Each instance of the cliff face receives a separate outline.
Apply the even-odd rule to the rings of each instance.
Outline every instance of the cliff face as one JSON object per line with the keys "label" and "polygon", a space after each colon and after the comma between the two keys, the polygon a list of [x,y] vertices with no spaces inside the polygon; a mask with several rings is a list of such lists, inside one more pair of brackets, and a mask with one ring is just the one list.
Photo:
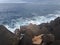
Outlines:
{"label": "cliff face", "polygon": [[0,25],[0,45],[17,45],[18,41],[18,38],[11,32],[2,25]]}

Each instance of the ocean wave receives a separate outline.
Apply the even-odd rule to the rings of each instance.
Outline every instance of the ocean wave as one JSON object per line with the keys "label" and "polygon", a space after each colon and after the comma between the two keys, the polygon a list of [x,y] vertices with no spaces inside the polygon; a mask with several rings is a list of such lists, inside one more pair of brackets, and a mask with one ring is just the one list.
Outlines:
{"label": "ocean wave", "polygon": [[9,25],[6,24],[5,27],[8,28],[11,32],[15,32],[13,31],[18,28],[20,29],[20,26],[22,26],[30,24],[30,23],[38,25],[42,23],[47,23],[48,21],[48,23],[52,20],[53,20],[58,17],[60,17],[60,13],[56,14],[49,14],[46,16],[35,16],[30,18],[26,18],[24,19],[23,17],[16,19],[12,19],[11,24]]}

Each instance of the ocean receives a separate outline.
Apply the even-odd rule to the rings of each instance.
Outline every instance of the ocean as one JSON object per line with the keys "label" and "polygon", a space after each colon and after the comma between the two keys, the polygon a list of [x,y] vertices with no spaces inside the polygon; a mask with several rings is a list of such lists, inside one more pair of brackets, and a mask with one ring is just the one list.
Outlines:
{"label": "ocean", "polygon": [[48,23],[52,20],[53,20],[58,17],[60,17],[60,3],[59,5],[57,4],[44,4],[36,3],[38,4],[32,3],[0,3],[0,25],[4,25],[6,28],[12,32],[14,32],[15,29],[18,28],[20,29],[20,26],[22,26],[30,24],[30,23],[38,25],[42,23],[44,23],[48,22]]}

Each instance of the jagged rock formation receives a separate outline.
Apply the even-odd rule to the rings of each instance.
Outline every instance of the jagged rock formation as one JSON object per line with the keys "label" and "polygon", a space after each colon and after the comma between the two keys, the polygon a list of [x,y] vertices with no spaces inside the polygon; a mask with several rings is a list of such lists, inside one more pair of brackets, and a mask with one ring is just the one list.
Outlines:
{"label": "jagged rock formation", "polygon": [[[30,24],[26,26],[21,26],[21,28],[20,29],[17,29],[15,30],[15,34],[14,34],[4,27],[3,25],[0,25],[0,45],[34,45],[33,42],[32,42],[33,40],[32,39],[34,38],[34,40],[37,38],[37,36],[38,36],[38,38],[37,41],[42,40],[44,42],[44,40],[45,40],[45,43],[47,42],[50,42],[52,40],[55,39],[55,41],[52,41],[52,42],[55,42],[52,45],[57,45],[57,44],[60,45],[60,17],[57,18],[54,21],[52,21],[50,23],[43,23],[39,25],[35,25],[35,24]],[[55,36],[54,38],[52,38],[49,40],[50,37],[53,37],[51,35],[48,34],[51,34]],[[43,36],[39,37],[38,35],[45,34]],[[43,42],[42,45],[46,45]],[[41,38],[41,37],[46,37],[46,38]],[[46,35],[48,35],[48,38],[47,37]],[[41,39],[39,39],[40,37]],[[43,39],[45,39],[43,40]],[[47,40],[48,39],[48,41]],[[36,37],[35,36],[36,36]],[[35,38],[34,38],[35,37]],[[47,38],[47,39],[46,38]]]}
{"label": "jagged rock formation", "polygon": [[[43,24],[41,28],[39,25],[32,24],[30,24],[26,26],[21,26],[20,31],[19,35],[20,34],[24,34],[24,38],[23,36],[22,40],[20,40],[20,45],[32,45],[33,43],[32,42],[32,38],[35,38],[33,37],[39,35],[44,34],[50,34],[51,33],[45,26],[45,24],[43,27]],[[16,33],[19,31],[15,32]],[[48,27],[48,26],[47,25],[47,27]],[[46,36],[47,35],[45,35],[45,36]],[[50,38],[50,37],[49,36],[49,38]],[[37,38],[37,40],[38,40],[38,39]],[[40,40],[41,40],[41,39],[40,38]],[[43,40],[43,39],[42,38],[42,40]],[[29,41],[28,42],[28,40],[29,40]]]}
{"label": "jagged rock formation", "polygon": [[[60,42],[58,40],[60,40],[60,35],[59,35],[60,34],[60,17],[56,18],[54,21],[52,21],[50,23],[43,23],[39,25],[31,24],[27,26],[21,26],[21,28],[20,28],[20,33],[19,34],[24,34],[24,36],[22,40],[22,43],[24,45],[23,43],[23,40],[25,42],[25,45],[27,45],[28,44],[29,45],[28,43],[30,42],[31,44],[32,45],[32,41],[30,40],[35,37],[34,36],[41,35],[41,34],[53,34],[55,36],[55,40],[54,43],[52,45],[53,45]],[[28,41],[28,39],[31,39]],[[24,37],[26,37],[24,38]],[[27,40],[25,41],[25,40]],[[55,42],[57,42],[55,43]],[[49,37],[50,38],[50,37]],[[20,42],[21,42],[21,41]]]}
{"label": "jagged rock formation", "polygon": [[52,28],[52,33],[55,34],[56,38],[56,40],[60,40],[60,17],[57,18],[53,21],[50,22],[50,24]]}
{"label": "jagged rock formation", "polygon": [[60,40],[60,34],[59,36],[60,32],[60,17],[58,17],[54,20],[53,20],[49,23],[43,23],[39,25],[41,30],[41,32],[46,33],[51,33],[55,35],[56,40]]}
{"label": "jagged rock formation", "polygon": [[34,24],[30,24],[26,26],[21,26],[20,31],[23,33],[28,32],[26,33],[33,36],[41,34],[40,33],[40,27],[37,25]]}
{"label": "jagged rock formation", "polygon": [[19,38],[14,34],[7,29],[2,25],[0,25],[0,45],[17,45],[19,40]]}

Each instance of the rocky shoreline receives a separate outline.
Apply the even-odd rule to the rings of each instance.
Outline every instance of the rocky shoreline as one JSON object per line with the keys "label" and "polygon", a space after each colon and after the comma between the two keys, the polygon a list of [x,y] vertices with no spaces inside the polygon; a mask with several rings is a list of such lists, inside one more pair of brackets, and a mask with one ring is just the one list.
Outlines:
{"label": "rocky shoreline", "polygon": [[[39,43],[38,44],[35,44],[35,45],[60,45],[60,17],[57,17],[55,20],[52,20],[50,23],[43,23],[39,25],[36,25],[36,24],[30,24],[26,26],[21,26],[20,29],[17,29],[15,30],[15,33],[10,32],[8,29],[6,29],[3,25],[0,25],[0,45],[34,45],[33,42],[37,42],[39,40],[40,43],[40,40],[42,40],[41,42],[43,42],[41,44]],[[32,41],[33,38],[35,41]],[[41,34],[44,34],[41,36]],[[39,38],[37,39],[37,38]],[[40,36],[39,35],[40,35]],[[54,40],[53,40],[54,39]],[[47,40],[48,40],[48,41]],[[45,41],[45,42],[44,42]]]}

